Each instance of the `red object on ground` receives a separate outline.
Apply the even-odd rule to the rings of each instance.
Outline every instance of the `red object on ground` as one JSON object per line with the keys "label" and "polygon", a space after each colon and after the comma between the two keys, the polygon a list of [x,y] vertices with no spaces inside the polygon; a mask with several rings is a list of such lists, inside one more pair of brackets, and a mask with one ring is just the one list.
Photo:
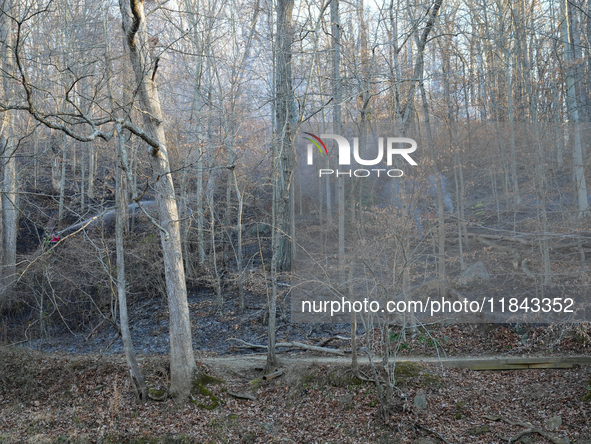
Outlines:
{"label": "red object on ground", "polygon": [[52,235],[51,240],[52,243],[56,243],[60,241],[60,238],[55,235]]}

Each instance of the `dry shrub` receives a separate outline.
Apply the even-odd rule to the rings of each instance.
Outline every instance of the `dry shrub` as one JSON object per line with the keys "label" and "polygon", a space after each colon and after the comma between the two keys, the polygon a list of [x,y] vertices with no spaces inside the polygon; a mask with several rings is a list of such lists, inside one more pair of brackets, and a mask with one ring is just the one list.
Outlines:
{"label": "dry shrub", "polygon": [[[11,312],[15,327],[10,336],[33,338],[49,336],[57,327],[72,331],[83,331],[93,327],[104,318],[116,319],[118,311],[116,280],[117,269],[115,243],[107,230],[95,229],[64,237],[58,245],[41,245],[33,253],[19,257],[21,265],[18,271],[21,276],[16,288],[19,304]],[[148,230],[137,234],[132,233],[125,238],[126,285],[129,304],[139,298],[165,296],[164,270],[159,236]]]}

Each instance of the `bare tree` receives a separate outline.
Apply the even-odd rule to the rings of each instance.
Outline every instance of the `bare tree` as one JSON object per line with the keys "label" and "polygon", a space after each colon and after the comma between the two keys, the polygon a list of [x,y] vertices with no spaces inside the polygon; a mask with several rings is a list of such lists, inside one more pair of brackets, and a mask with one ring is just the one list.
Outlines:
{"label": "bare tree", "polygon": [[287,235],[290,231],[291,211],[292,178],[294,166],[294,157],[292,135],[294,121],[293,108],[292,73],[291,68],[292,24],[293,0],[278,0],[276,8],[277,12],[277,36],[275,54],[275,99],[276,121],[273,160],[273,224],[271,274],[272,280],[272,292],[269,303],[269,351],[267,357],[267,370],[278,364],[275,352],[275,339],[277,284],[278,271],[288,269],[291,265],[291,241]]}
{"label": "bare tree", "polygon": [[116,202],[116,221],[115,238],[116,242],[117,286],[117,292],[119,304],[120,322],[121,335],[127,362],[129,366],[131,379],[137,396],[139,400],[145,400],[147,397],[147,389],[143,375],[138,365],[129,327],[128,313],[127,308],[127,294],[125,274],[124,239],[124,227],[126,220],[123,216],[123,208],[126,204],[124,197],[126,193],[125,178],[123,171],[127,171],[129,168],[126,151],[124,134],[121,128],[117,134],[118,144],[118,148],[115,196]]}
{"label": "bare tree", "polygon": [[142,108],[145,130],[158,144],[150,147],[150,162],[154,173],[161,228],[161,236],[166,274],[166,281],[170,318],[170,329],[171,393],[173,397],[180,399],[186,398],[191,390],[194,373],[196,367],[192,347],[192,339],[189,313],[177,207],[166,147],[166,140],[157,87],[153,75],[155,67],[150,55],[146,19],[143,2],[136,0],[120,0],[120,6],[129,54],[135,75],[139,100]]}
{"label": "bare tree", "polygon": [[562,38],[564,46],[564,57],[566,64],[565,69],[566,91],[566,98],[568,113],[572,123],[574,143],[573,152],[573,166],[575,183],[575,187],[577,194],[578,208],[581,216],[589,216],[589,206],[585,175],[583,157],[583,150],[579,120],[579,111],[576,97],[575,82],[575,69],[573,65],[574,60],[573,45],[571,34],[569,13],[570,5],[568,0],[561,0],[562,16]]}
{"label": "bare tree", "polygon": [[[4,302],[9,302],[15,280],[16,264],[16,248],[18,216],[17,203],[17,179],[15,155],[17,146],[14,130],[14,111],[9,110],[4,113],[0,130],[1,189],[2,193],[1,201],[2,215],[2,268],[1,272]],[[13,37],[13,23],[10,16],[15,13],[15,6],[12,0],[3,0],[0,6],[0,24],[1,62],[3,74],[3,88],[4,100],[8,103],[12,102],[15,70],[13,55],[14,46]]]}

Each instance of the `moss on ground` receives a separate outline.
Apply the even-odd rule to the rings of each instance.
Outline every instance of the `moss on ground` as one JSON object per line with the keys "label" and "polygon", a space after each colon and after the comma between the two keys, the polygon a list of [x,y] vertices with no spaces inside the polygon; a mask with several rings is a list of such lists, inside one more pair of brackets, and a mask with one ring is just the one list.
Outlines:
{"label": "moss on ground", "polygon": [[195,378],[193,390],[193,394],[199,397],[204,397],[210,400],[210,404],[205,404],[199,401],[199,399],[193,399],[192,402],[202,408],[209,410],[213,410],[220,405],[220,400],[205,386],[212,385],[218,385],[223,384],[223,380],[213,377],[204,373],[199,373]]}

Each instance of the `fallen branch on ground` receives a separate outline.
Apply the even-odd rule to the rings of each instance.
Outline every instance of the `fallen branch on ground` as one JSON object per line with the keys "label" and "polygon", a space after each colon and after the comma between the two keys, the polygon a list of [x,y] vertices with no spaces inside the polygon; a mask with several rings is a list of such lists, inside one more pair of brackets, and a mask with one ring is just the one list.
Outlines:
{"label": "fallen branch on ground", "polygon": [[[301,342],[288,342],[286,343],[276,343],[276,347],[288,347],[302,349],[312,351],[322,352],[334,354],[341,356],[345,355],[343,351],[338,349],[332,349],[300,343]],[[240,348],[244,348],[257,349],[267,350],[269,348],[265,345],[261,345],[249,343],[237,338],[228,338],[227,341],[232,341],[238,343]]]}
{"label": "fallen branch on ground", "polygon": [[483,418],[493,421],[502,421],[510,425],[525,427],[526,429],[514,437],[502,438],[508,441],[508,443],[515,442],[523,436],[527,434],[536,433],[542,436],[555,444],[568,444],[569,440],[557,437],[545,431],[535,427],[531,423],[527,423],[520,421],[513,421],[501,416],[494,417],[492,416],[484,415]]}
{"label": "fallen branch on ground", "polygon": [[331,337],[330,337],[323,340],[318,343],[317,347],[321,347],[326,346],[326,345],[334,340],[338,340],[336,339],[342,340],[349,341],[352,339],[350,338],[345,337],[337,335],[336,335]]}
{"label": "fallen branch on ground", "polygon": [[228,391],[227,390],[227,394],[235,398],[239,399],[243,399],[247,400],[256,401],[256,397],[254,395],[246,393],[239,393]]}
{"label": "fallen branch on ground", "polygon": [[450,444],[442,435],[435,431],[427,428],[418,423],[414,423],[415,427],[423,430],[436,436],[444,442],[444,443],[449,444]]}
{"label": "fallen branch on ground", "polygon": [[284,374],[284,370],[279,370],[274,372],[263,376],[263,380],[270,380],[278,377]]}
{"label": "fallen branch on ground", "polygon": [[[473,238],[491,247],[501,251],[512,252],[516,250],[490,241],[498,241],[515,242],[534,248],[538,245],[537,241],[529,241],[525,239],[517,237],[513,237],[468,233],[468,236]],[[585,253],[591,252],[591,249],[583,247],[578,243],[572,243],[567,245],[555,244],[552,245],[552,250],[556,251],[563,250],[580,251],[581,247]],[[558,236],[559,239],[562,236]],[[585,239],[583,236],[581,239]]]}

